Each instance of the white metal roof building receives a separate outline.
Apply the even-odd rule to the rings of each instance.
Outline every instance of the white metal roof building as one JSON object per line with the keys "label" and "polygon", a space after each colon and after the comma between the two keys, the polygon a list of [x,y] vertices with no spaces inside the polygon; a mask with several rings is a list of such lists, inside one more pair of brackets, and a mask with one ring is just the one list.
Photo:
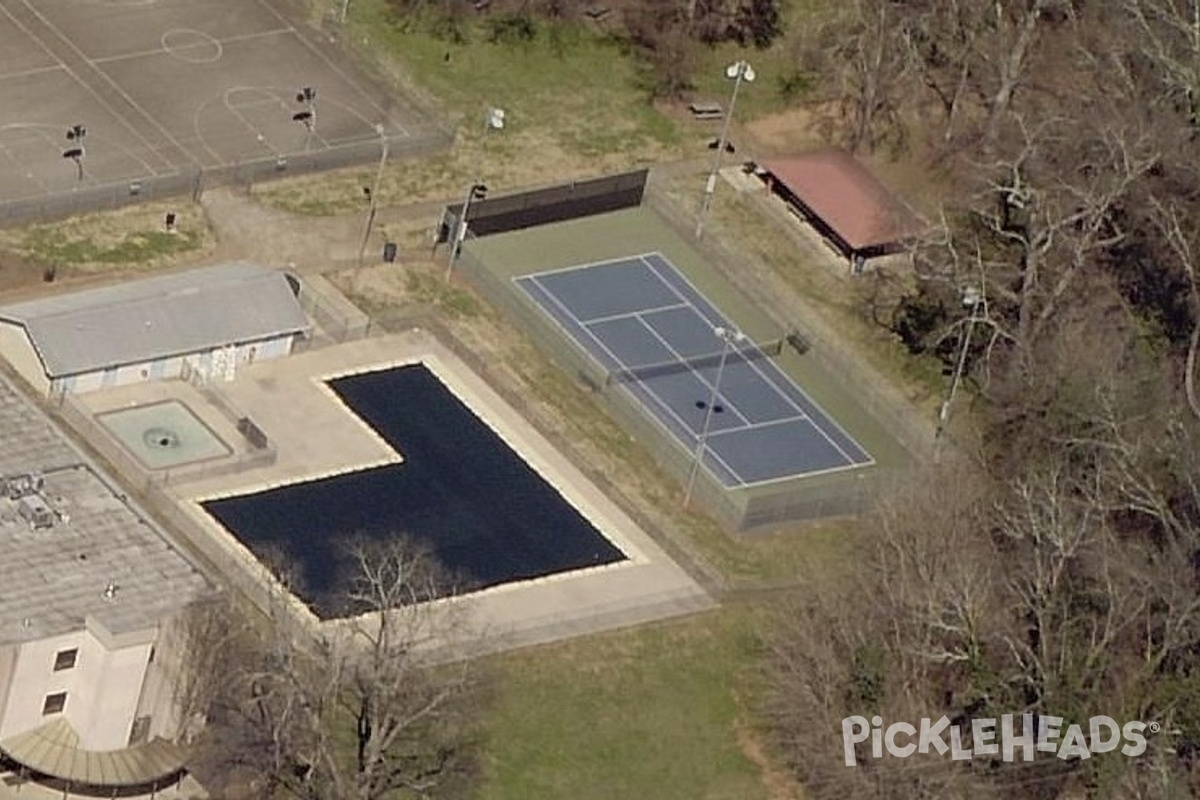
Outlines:
{"label": "white metal roof building", "polygon": [[296,340],[309,335],[311,328],[297,297],[298,285],[285,272],[245,263],[235,263],[128,282],[0,307],[0,353],[25,379],[43,394],[79,393],[121,384],[191,375],[218,379],[231,377],[240,363],[289,355]]}
{"label": "white metal roof building", "polygon": [[[179,774],[185,752],[173,743],[181,722],[173,691],[183,651],[178,644],[184,608],[213,589],[201,571],[25,397],[0,374],[0,584],[0,771],[19,768],[29,779],[52,778],[63,791],[88,788],[108,795],[123,787],[161,784]],[[50,511],[46,517],[28,511]]]}

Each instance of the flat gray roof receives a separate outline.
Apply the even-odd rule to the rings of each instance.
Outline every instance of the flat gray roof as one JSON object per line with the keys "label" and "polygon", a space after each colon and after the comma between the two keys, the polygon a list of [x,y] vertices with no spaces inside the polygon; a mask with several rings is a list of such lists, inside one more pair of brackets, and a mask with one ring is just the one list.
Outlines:
{"label": "flat gray roof", "polygon": [[234,263],[139,280],[0,307],[0,320],[24,326],[49,378],[55,378],[259,340],[292,333],[307,333],[311,327],[284,272],[248,263]]}
{"label": "flat gray roof", "polygon": [[[0,476],[37,472],[44,473],[43,495],[51,507],[67,516],[49,529],[33,530],[17,509],[17,503],[0,495],[0,628],[0,645],[33,640],[83,629],[85,618],[93,617],[113,635],[143,630],[178,612],[211,587],[193,563],[168,542],[162,533],[104,479],[30,400],[20,395],[5,376],[0,377]],[[118,587],[114,597],[106,600],[104,593],[110,582]]]}

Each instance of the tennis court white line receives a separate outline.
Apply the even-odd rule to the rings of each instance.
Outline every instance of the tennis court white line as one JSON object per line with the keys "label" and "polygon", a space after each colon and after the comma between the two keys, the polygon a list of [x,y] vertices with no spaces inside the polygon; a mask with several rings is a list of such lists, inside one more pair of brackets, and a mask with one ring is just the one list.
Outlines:
{"label": "tennis court white line", "polygon": [[[822,426],[814,425],[853,465],[875,464],[874,459],[865,448],[847,431],[837,421],[833,416],[818,403],[797,383],[781,372],[780,374],[815,408],[820,410],[825,419],[868,458],[867,462],[859,462],[847,455],[829,436]],[[690,289],[698,296],[704,298],[706,303],[713,305],[707,298],[685,275],[681,273],[663,253],[656,252],[647,255],[654,255],[662,259],[683,282]],[[653,264],[641,256],[646,265],[658,278],[669,286],[683,301],[695,306],[658,273]],[[801,414],[806,413],[772,381],[763,375],[763,377],[780,395],[786,401]],[[708,316],[697,308],[697,312],[708,321]],[[761,373],[751,359],[752,366]],[[714,311],[719,314],[719,310],[712,306]]]}
{"label": "tennis court white line", "polygon": [[[189,150],[181,145],[163,126],[156,117],[152,116],[129,96],[127,92],[100,68],[66,35],[27,0],[23,0],[23,5],[50,31],[54,34],[117,93],[149,122],[187,159],[194,165],[198,163]],[[108,114],[114,117],[131,130],[142,143],[144,147],[159,156],[171,168],[171,162],[167,159],[130,124],[88,84],[63,63],[68,72],[94,96]],[[59,60],[57,56],[46,47],[47,52]],[[27,35],[36,37],[26,29]],[[156,170],[154,174],[157,178],[159,174]]]}
{"label": "tennis court white line", "polygon": [[[535,285],[566,316],[572,320],[606,353],[622,368],[629,369],[625,362],[614,353],[583,324],[562,302],[554,293],[543,286],[536,275],[514,278],[514,282],[527,280]],[[690,433],[691,429],[660,396],[640,380],[637,384],[672,418],[686,431]],[[669,438],[678,443],[687,453],[691,450],[680,437],[658,419],[655,414],[651,413],[647,415],[668,434]],[[738,482],[738,486],[745,485],[745,481],[739,473],[731,467],[713,450],[706,444],[704,450],[721,463]],[[575,336],[558,323],[558,327],[566,333],[572,341],[577,341]],[[623,385],[621,389],[633,394],[632,389]],[[720,477],[714,475],[721,485],[726,484]],[[588,353],[592,360],[599,361],[595,357]],[[586,353],[587,348],[578,343]],[[607,370],[606,366],[601,363],[601,367]],[[703,455],[700,460],[703,466]],[[642,401],[635,396],[635,400]],[[693,438],[699,440],[694,434]]]}
{"label": "tennis court white line", "polygon": [[589,319],[584,321],[573,315],[571,316],[578,321],[581,325],[585,326],[630,318],[636,318],[645,313],[653,313],[661,311],[675,310],[686,307],[684,304],[673,304],[654,308],[604,316]]}
{"label": "tennis court white line", "polygon": [[[141,142],[142,146],[160,156],[147,140],[142,137],[141,133],[111,107],[95,90],[89,83],[85,81],[48,46],[45,41],[1,4],[0,9],[16,27],[56,62],[86,93],[91,95],[105,112],[119,124],[124,126],[135,139]],[[41,14],[27,2],[23,2],[24,6],[40,21],[45,21]],[[47,26],[51,32],[63,38],[61,33],[51,26]],[[157,177],[160,173],[152,169],[153,176]],[[169,166],[169,162],[163,158],[164,163]],[[78,54],[78,49],[71,46]]]}
{"label": "tennis court white line", "polygon": [[7,73],[0,74],[0,81],[11,79],[16,79],[33,76],[67,69],[61,62],[54,65]]}
{"label": "tennis court white line", "polygon": [[[655,277],[674,294],[699,317],[712,327],[713,325],[711,320],[699,307],[661,276],[649,261],[644,261],[645,265]],[[807,414],[796,404],[794,400],[782,392],[776,384],[755,367],[755,372],[767,385],[771,389],[784,400],[786,404],[799,414],[807,418]],[[718,323],[719,327],[729,327],[733,324],[722,316]],[[761,349],[751,339],[751,347],[761,354]],[[747,357],[745,362],[753,366],[756,359],[752,357]],[[747,350],[732,348],[744,354]]]}
{"label": "tennis court white line", "polygon": [[[798,417],[780,419],[759,423],[751,423],[746,414],[742,413],[727,395],[720,394],[742,420],[744,424],[735,428],[719,430],[716,435],[765,427],[782,422],[798,419],[808,422],[811,428],[827,441],[841,457],[847,466],[855,466],[861,463],[851,456],[830,436],[828,432],[782,391],[775,381],[761,370],[753,357],[746,357],[745,362],[763,382],[797,413]],[[646,266],[656,278],[678,297],[700,318],[711,324],[709,318],[693,303],[662,277],[650,262],[643,260]],[[678,358],[682,361],[683,357],[660,335],[643,320],[639,321]],[[688,367],[705,386],[715,393],[715,387],[707,381],[699,371],[693,369]],[[734,472],[745,485],[749,485],[741,477],[740,473]],[[747,352],[736,347],[732,348],[740,354]],[[752,347],[756,350],[761,349],[752,343]],[[832,420],[828,414],[823,412],[826,418]],[[814,407],[821,408],[817,404],[813,403]],[[802,473],[806,475],[818,473]]]}
{"label": "tennis court white line", "polygon": [[633,256],[604,259],[579,265],[553,269],[522,276],[517,276],[513,280],[518,281],[526,279],[535,279],[550,276],[555,276],[598,267],[620,264],[639,264],[645,256]]}
{"label": "tennis court white line", "polygon": [[705,388],[709,390],[710,396],[723,397],[725,401],[743,422],[737,429],[743,429],[750,424],[747,416],[737,409],[736,405],[726,396],[722,395],[714,384],[710,384],[698,369],[694,369],[678,351],[663,337],[639,316],[638,320],[642,325],[652,336],[660,341],[675,357],[687,372],[691,373]]}
{"label": "tennis court white line", "polygon": [[170,55],[173,50],[183,51],[207,47],[211,47],[215,44],[223,48],[225,44],[236,43],[285,34],[294,33],[294,28],[288,27],[264,32],[234,35],[227,38],[210,37],[212,42],[199,42],[169,49],[165,47],[92,59],[91,64],[103,64],[163,54]]}

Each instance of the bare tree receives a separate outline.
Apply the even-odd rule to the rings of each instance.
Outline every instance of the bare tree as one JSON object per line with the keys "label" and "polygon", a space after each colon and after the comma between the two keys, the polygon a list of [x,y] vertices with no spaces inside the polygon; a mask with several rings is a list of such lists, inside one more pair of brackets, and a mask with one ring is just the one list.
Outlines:
{"label": "bare tree", "polygon": [[[353,554],[358,570],[349,593],[354,616],[313,627],[281,606],[272,614],[265,639],[254,644],[252,654],[230,677],[210,737],[224,756],[254,773],[264,798],[285,790],[289,795],[317,800],[378,800],[402,790],[415,797],[437,797],[457,789],[471,775],[468,699],[476,684],[467,662],[446,661],[447,653],[465,637],[464,620],[455,603],[429,601],[445,595],[447,588],[428,557],[405,543],[394,542],[382,545],[356,545]],[[235,756],[224,748],[237,748]]]}

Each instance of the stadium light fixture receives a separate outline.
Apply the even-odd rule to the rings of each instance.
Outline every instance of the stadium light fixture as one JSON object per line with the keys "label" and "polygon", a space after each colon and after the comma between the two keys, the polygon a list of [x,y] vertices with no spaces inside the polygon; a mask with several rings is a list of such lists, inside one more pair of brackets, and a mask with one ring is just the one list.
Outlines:
{"label": "stadium light fixture", "polygon": [[82,124],[71,125],[66,134],[66,139],[75,145],[63,150],[63,157],[75,162],[77,169],[77,184],[81,183],[84,175],[83,166],[83,160],[85,153],[83,142],[87,132],[86,128]]}
{"label": "stadium light fixture", "polygon": [[723,123],[721,132],[714,149],[716,150],[712,168],[707,180],[704,195],[698,217],[695,235],[698,240],[703,236],[705,219],[710,207],[715,190],[723,157],[728,147],[732,153],[728,141],[731,124],[739,91],[743,82],[754,82],[756,75],[751,65],[744,59],[728,66],[725,71],[726,76],[734,82],[728,110]]}
{"label": "stadium light fixture", "polygon": [[722,341],[722,348],[717,370],[711,389],[710,397],[706,407],[703,421],[686,487],[683,506],[686,509],[690,503],[695,483],[706,449],[713,414],[719,397],[720,387],[729,352],[747,338],[741,331],[732,327],[713,327],[713,334]]}
{"label": "stadium light fixture", "polygon": [[316,107],[317,90],[311,87],[302,87],[296,95],[296,102],[305,105],[305,109],[292,115],[292,119],[303,123],[309,134],[314,134],[317,120]]}
{"label": "stadium light fixture", "polygon": [[456,229],[451,238],[446,277],[446,282],[450,281],[454,264],[466,235],[468,228],[467,217],[472,201],[485,199],[488,190],[485,184],[477,182],[470,187],[463,204]]}

